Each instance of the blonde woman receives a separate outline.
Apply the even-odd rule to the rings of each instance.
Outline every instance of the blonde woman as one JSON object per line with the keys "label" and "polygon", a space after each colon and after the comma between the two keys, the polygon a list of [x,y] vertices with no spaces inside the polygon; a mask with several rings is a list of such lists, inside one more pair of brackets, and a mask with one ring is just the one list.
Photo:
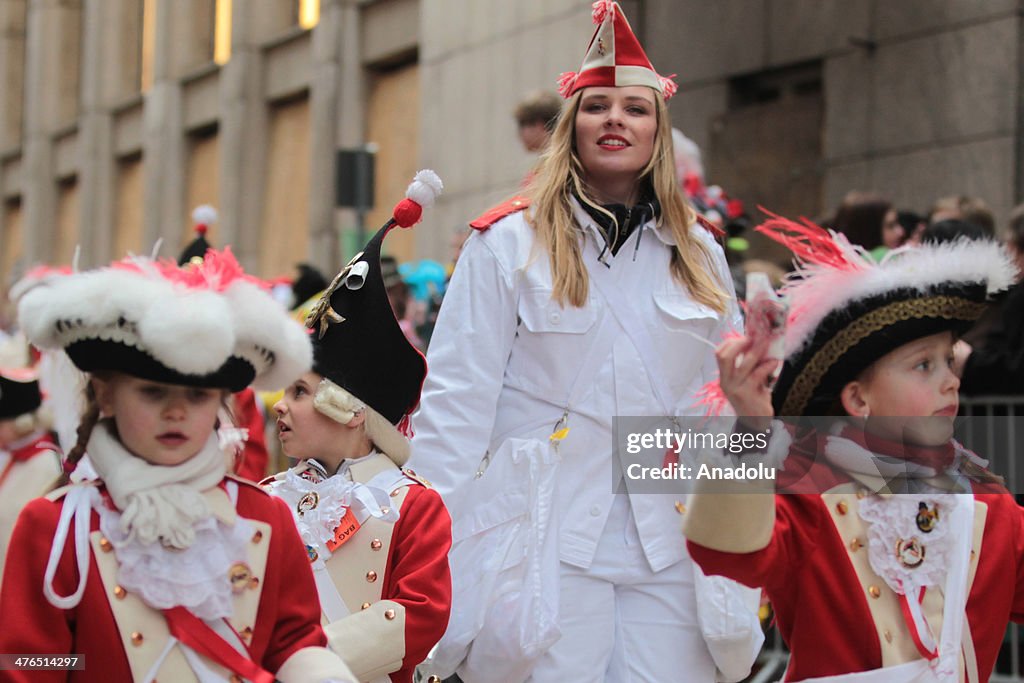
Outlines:
{"label": "blonde woman", "polygon": [[[672,416],[693,414],[694,393],[717,373],[711,346],[740,321],[723,253],[681,195],[674,168],[670,120],[665,100],[676,86],[654,72],[615,2],[596,3],[595,22],[599,24],[581,73],[562,76],[563,94],[569,100],[527,194],[491,210],[477,220],[451,281],[428,353],[428,373],[419,410],[414,417],[411,468],[434,483],[451,512],[456,544],[465,530],[483,527],[509,514],[500,491],[483,502],[477,490],[506,455],[510,443],[558,443],[557,491],[552,496],[551,529],[557,529],[557,565],[545,579],[555,583],[558,609],[555,641],[524,674],[534,681],[714,681],[716,667],[697,622],[693,567],[679,538],[681,505],[671,495],[613,495],[618,469],[613,457],[612,419],[618,415]],[[496,680],[488,671],[509,659],[507,647],[484,652],[478,635],[459,671],[465,681]],[[482,583],[471,571],[453,575],[453,584]],[[450,637],[461,608],[454,599]],[[453,573],[460,570],[453,550]]]}

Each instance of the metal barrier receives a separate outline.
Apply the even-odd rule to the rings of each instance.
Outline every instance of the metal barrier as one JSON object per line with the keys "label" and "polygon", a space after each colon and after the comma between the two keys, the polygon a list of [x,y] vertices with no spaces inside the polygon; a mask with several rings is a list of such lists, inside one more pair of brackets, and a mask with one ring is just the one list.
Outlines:
{"label": "metal barrier", "polygon": [[[1008,489],[1017,496],[1018,503],[1024,500],[1024,464],[1017,461],[1024,453],[1024,396],[961,398],[961,416],[957,424],[957,438],[968,448],[989,461],[989,469],[1005,478]],[[777,629],[772,627],[766,635],[765,645],[758,658],[755,672],[747,679],[747,683],[769,683],[781,680],[788,662],[788,652]],[[1015,624],[1009,624],[990,683],[1024,683],[1021,660],[1024,643],[1021,639],[1021,629]]]}

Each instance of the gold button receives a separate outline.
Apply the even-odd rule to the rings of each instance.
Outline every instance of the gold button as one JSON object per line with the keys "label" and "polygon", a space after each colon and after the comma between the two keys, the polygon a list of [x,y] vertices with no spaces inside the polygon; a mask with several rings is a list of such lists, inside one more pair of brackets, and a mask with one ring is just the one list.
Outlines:
{"label": "gold button", "polygon": [[375,582],[377,579],[377,574],[376,572],[371,570],[366,573],[366,577],[365,577],[368,582]]}
{"label": "gold button", "polygon": [[134,646],[139,646],[143,643],[144,639],[143,634],[137,631],[131,633],[131,640]]}
{"label": "gold button", "polygon": [[675,507],[676,511],[680,514],[685,514],[686,510],[686,506],[680,501],[675,501]]}
{"label": "gold button", "polygon": [[381,507],[381,513],[385,515],[389,514],[391,510],[390,509],[389,507]]}
{"label": "gold button", "polygon": [[892,643],[893,638],[892,634],[890,630],[886,630],[884,633],[885,638],[888,643]]}
{"label": "gold button", "polygon": [[247,643],[251,640],[253,633],[252,627],[245,627],[239,634]]}
{"label": "gold button", "polygon": [[881,593],[880,589],[876,586],[873,585],[869,587],[868,591],[872,598],[876,599],[880,597]]}
{"label": "gold button", "polygon": [[372,604],[368,602],[364,602],[361,606],[361,609],[364,610],[369,609],[371,605]]}
{"label": "gold button", "polygon": [[392,498],[397,497],[400,493],[400,489],[397,489],[389,494]]}
{"label": "gold button", "polygon": [[844,500],[840,500],[836,505],[837,512],[841,515],[846,515],[848,511],[848,505]]}
{"label": "gold button", "polygon": [[254,533],[252,539],[253,544],[254,543],[260,543],[263,537],[263,532],[258,530]]}
{"label": "gold button", "polygon": [[866,490],[861,489],[856,492],[856,497],[857,499],[861,499],[865,498],[866,494]]}
{"label": "gold button", "polygon": [[370,546],[373,551],[379,551],[382,547],[382,541],[379,539],[372,539]]}
{"label": "gold button", "polygon": [[122,586],[118,585],[114,589],[114,594],[116,598],[121,599],[126,598],[127,592]]}
{"label": "gold button", "polygon": [[112,551],[113,549],[112,543],[105,537],[101,537],[99,544],[102,551],[108,553]]}
{"label": "gold button", "polygon": [[851,552],[855,552],[859,550],[863,545],[859,538],[854,538],[849,545]]}
{"label": "gold button", "polygon": [[396,616],[396,611],[392,609],[388,609],[384,611],[384,616],[386,620],[394,620]]}
{"label": "gold button", "polygon": [[235,562],[229,569],[228,576],[233,592],[238,593],[242,592],[249,584],[252,577],[251,570],[247,564],[242,562]]}
{"label": "gold button", "polygon": [[427,679],[427,683],[442,683],[441,679],[436,675],[432,675]]}
{"label": "gold button", "polygon": [[260,579],[256,577],[252,577],[249,582],[247,587],[251,590],[254,590],[259,587]]}
{"label": "gold button", "polygon": [[976,557],[976,551],[972,549],[970,555],[971,560],[973,561]]}

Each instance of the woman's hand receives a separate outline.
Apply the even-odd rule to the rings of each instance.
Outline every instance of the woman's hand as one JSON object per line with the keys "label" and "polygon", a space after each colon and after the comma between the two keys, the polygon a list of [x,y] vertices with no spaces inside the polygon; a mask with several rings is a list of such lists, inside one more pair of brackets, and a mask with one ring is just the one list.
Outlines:
{"label": "woman's hand", "polygon": [[[721,389],[740,418],[774,417],[774,412],[771,400],[771,377],[779,362],[767,355],[769,347],[768,341],[764,339],[754,342],[746,336],[726,340],[716,349],[716,358],[718,363]],[[760,426],[750,424],[753,428]],[[748,424],[753,420],[746,419]]]}

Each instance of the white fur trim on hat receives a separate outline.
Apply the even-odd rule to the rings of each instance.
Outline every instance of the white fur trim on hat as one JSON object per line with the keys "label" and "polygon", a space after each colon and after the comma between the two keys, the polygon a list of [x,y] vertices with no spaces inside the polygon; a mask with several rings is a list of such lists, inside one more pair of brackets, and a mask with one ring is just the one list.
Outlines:
{"label": "white fur trim on hat", "polygon": [[253,364],[257,371],[254,387],[263,390],[275,390],[288,385],[312,366],[312,348],[305,328],[285,314],[282,306],[266,291],[247,281],[236,281],[225,290],[224,296],[230,305],[233,326],[237,339],[236,350]]}
{"label": "white fur trim on hat", "polygon": [[[228,250],[210,253],[203,267],[210,267],[210,272],[186,271],[140,258],[108,268],[50,278],[26,293],[19,303],[19,320],[28,339],[42,349],[64,348],[85,338],[120,342],[145,352],[167,368],[186,375],[206,375],[219,369],[231,356],[246,359],[256,370],[256,388],[276,389],[287,385],[312,366],[312,349],[306,332],[270,295],[245,275]],[[195,275],[208,279],[197,283]]]}
{"label": "white fur trim on hat", "polygon": [[1017,270],[1004,248],[995,241],[964,239],[942,244],[902,248],[888,253],[880,264],[873,264],[864,257],[863,267],[855,269],[838,269],[825,265],[807,264],[799,266],[783,290],[792,308],[786,331],[786,356],[790,357],[803,349],[827,315],[856,301],[880,295],[893,290],[911,288],[925,293],[931,288],[953,283],[984,284],[989,294],[1005,290],[1015,281]]}

